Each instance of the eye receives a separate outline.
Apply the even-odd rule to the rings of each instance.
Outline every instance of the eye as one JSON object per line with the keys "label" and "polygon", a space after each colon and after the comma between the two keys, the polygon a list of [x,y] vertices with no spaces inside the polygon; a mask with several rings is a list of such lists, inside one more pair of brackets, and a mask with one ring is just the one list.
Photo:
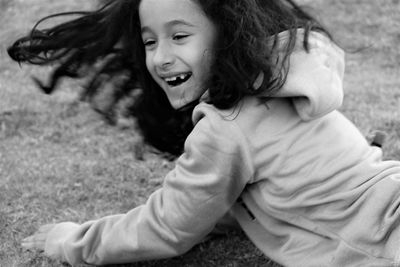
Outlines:
{"label": "eye", "polygon": [[156,41],[152,39],[145,39],[147,40],[143,40],[143,43],[146,48],[149,48],[155,45],[156,43]]}
{"label": "eye", "polygon": [[173,37],[173,40],[180,41],[185,39],[190,36],[188,35],[190,34],[179,33],[177,35],[176,33]]}

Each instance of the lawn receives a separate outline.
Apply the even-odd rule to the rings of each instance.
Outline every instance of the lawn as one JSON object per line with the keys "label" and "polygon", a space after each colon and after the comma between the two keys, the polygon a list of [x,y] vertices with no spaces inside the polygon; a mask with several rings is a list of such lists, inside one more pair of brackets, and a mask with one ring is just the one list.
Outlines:
{"label": "lawn", "polygon": [[[63,1],[37,0],[0,0],[0,249],[0,266],[63,266],[58,262],[49,260],[36,252],[23,250],[19,244],[21,239],[31,234],[42,224],[63,221],[81,222],[110,214],[123,213],[144,202],[147,196],[162,183],[163,177],[174,165],[143,144],[133,125],[126,121],[116,126],[108,125],[88,104],[77,101],[80,83],[75,81],[65,81],[57,92],[50,96],[42,94],[32,83],[31,76],[46,78],[47,68],[20,67],[6,56],[6,47],[16,38],[27,32],[36,20],[50,13],[90,7],[93,2],[73,0]],[[376,130],[385,131],[386,139],[383,149],[385,158],[400,158],[400,30],[400,5],[398,0],[322,0],[304,1],[333,33],[337,40],[348,52],[347,57],[345,83],[345,102],[341,109],[360,129],[369,139]],[[274,266],[246,238],[242,233],[233,233],[228,237],[216,238],[199,245],[184,256],[168,260],[132,264],[128,266]]]}

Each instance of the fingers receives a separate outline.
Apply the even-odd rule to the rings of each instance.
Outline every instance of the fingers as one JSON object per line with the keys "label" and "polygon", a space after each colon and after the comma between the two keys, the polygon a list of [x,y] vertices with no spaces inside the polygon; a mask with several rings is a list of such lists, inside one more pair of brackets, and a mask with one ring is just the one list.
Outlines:
{"label": "fingers", "polygon": [[22,240],[21,244],[23,248],[28,249],[36,249],[34,250],[44,251],[46,239],[47,239],[48,234],[55,225],[56,224],[47,224],[40,227],[37,232],[36,231],[33,235],[26,238]]}
{"label": "fingers", "polygon": [[44,251],[45,243],[47,235],[46,234],[38,233],[37,233],[22,240],[21,244],[23,248],[28,249],[33,249],[41,251]]}

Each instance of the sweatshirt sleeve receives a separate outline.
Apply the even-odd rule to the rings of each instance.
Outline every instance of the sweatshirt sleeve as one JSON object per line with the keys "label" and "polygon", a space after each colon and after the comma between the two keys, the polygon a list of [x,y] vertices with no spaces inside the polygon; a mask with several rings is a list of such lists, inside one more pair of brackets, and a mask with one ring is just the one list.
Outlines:
{"label": "sweatshirt sleeve", "polygon": [[199,242],[213,229],[218,220],[228,212],[253,174],[251,159],[246,140],[234,122],[224,120],[215,114],[210,116],[203,116],[199,121],[185,143],[185,152],[177,161],[176,166],[166,177],[162,188],[154,192],[144,205],[137,207],[125,214],[115,215],[84,223],[80,225],[71,223],[60,223],[55,226],[47,238],[45,252],[73,264],[84,263],[95,264],[122,263],[176,256],[182,254]]}

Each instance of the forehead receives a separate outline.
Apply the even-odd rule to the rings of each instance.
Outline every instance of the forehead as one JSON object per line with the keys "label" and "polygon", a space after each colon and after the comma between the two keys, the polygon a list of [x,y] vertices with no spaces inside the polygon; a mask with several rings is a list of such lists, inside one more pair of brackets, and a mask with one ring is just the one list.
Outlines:
{"label": "forehead", "polygon": [[210,22],[201,8],[194,0],[142,0],[139,6],[139,13],[141,26],[144,27],[155,26],[159,24],[163,24],[174,21],[183,21],[196,26],[204,26],[210,23]]}

